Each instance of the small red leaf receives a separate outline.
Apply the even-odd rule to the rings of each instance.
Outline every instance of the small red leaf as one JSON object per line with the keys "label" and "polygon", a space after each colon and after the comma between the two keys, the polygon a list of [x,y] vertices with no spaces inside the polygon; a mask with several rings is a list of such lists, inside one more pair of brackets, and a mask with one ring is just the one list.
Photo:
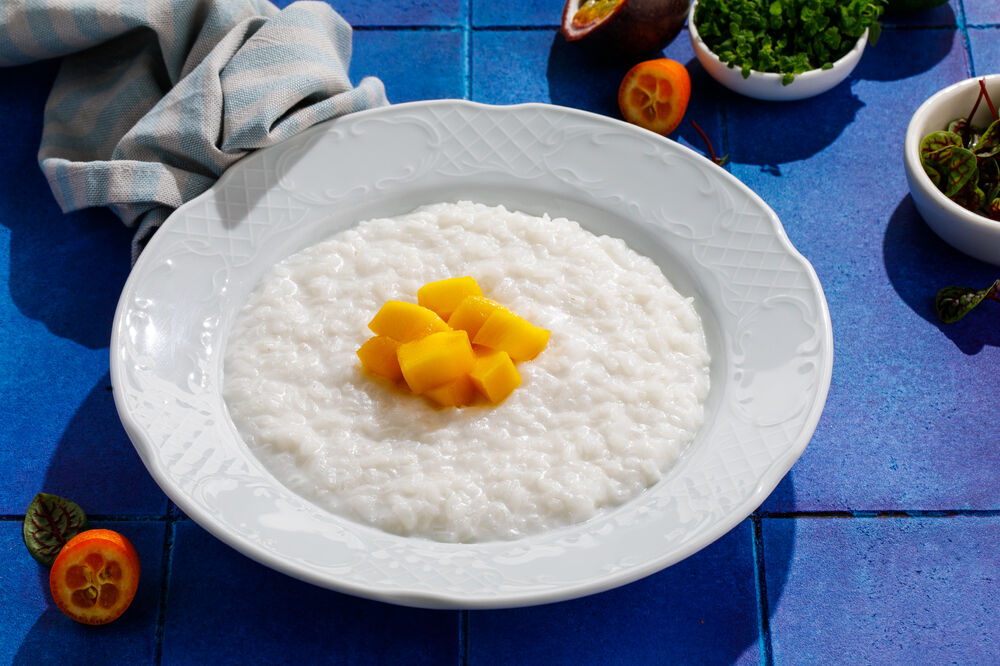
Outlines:
{"label": "small red leaf", "polygon": [[23,528],[24,541],[32,557],[45,566],[51,566],[62,547],[72,537],[86,529],[87,525],[87,516],[78,505],[71,501],[55,495],[38,493],[26,511]]}

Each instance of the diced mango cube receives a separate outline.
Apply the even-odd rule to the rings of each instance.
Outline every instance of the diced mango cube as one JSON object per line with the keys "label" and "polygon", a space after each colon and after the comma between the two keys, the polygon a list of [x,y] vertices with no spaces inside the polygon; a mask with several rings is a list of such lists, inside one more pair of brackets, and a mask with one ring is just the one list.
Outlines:
{"label": "diced mango cube", "polygon": [[469,375],[465,374],[440,386],[425,391],[424,395],[442,407],[460,407],[470,405],[475,400],[477,391]]}
{"label": "diced mango cube", "polygon": [[416,304],[402,301],[390,300],[384,304],[369,323],[369,328],[378,335],[385,336],[403,343],[421,338],[432,333],[450,330],[446,322],[432,310]]}
{"label": "diced mango cube", "polygon": [[475,365],[469,375],[473,384],[494,406],[504,401],[521,382],[521,378],[510,356],[504,351],[489,351],[483,354],[478,355]]}
{"label": "diced mango cube", "polygon": [[480,395],[495,406],[503,402],[522,381],[515,364],[535,357],[546,347],[550,337],[550,331],[534,325],[495,301],[484,297],[474,278],[466,276],[429,282],[419,289],[416,304],[403,301],[387,301],[371,320],[369,326],[375,334],[356,352],[366,371],[394,381],[404,380],[412,393],[422,395],[440,407],[461,407],[481,402]]}
{"label": "diced mango cube", "polygon": [[480,296],[467,296],[458,305],[447,321],[449,326],[453,329],[459,329],[467,331],[470,338],[474,338],[482,325],[492,313],[498,310],[507,310],[504,306],[490,299]]}
{"label": "diced mango cube", "polygon": [[432,282],[426,284],[418,290],[417,295],[418,304],[435,312],[446,321],[465,297],[470,296],[483,296],[482,291],[474,278],[466,276],[445,279]]}
{"label": "diced mango cube", "polygon": [[401,379],[402,375],[397,356],[397,351],[400,344],[397,340],[384,336],[375,336],[366,341],[356,352],[362,364],[368,371],[393,381]]}
{"label": "diced mango cube", "polygon": [[475,344],[507,352],[513,361],[518,362],[532,359],[546,347],[551,331],[535,326],[519,316],[505,309],[493,311],[472,338]]}
{"label": "diced mango cube", "polygon": [[419,339],[401,344],[397,352],[397,356],[403,377],[413,393],[420,394],[454,380],[470,371],[476,362],[476,357],[466,332],[462,330],[454,331],[450,330],[431,334]]}

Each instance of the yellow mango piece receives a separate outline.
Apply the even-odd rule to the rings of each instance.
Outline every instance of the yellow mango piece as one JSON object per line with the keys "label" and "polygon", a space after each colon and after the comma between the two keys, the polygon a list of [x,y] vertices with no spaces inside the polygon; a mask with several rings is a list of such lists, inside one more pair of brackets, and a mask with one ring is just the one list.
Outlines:
{"label": "yellow mango piece", "polygon": [[397,340],[384,336],[375,336],[366,341],[356,352],[364,368],[373,373],[393,381],[401,379],[402,375],[397,356],[397,351],[400,344]]}
{"label": "yellow mango piece", "polygon": [[514,362],[518,362],[532,359],[546,347],[551,331],[535,326],[519,316],[505,309],[493,311],[472,338],[474,343],[496,350],[506,351]]}
{"label": "yellow mango piece", "polygon": [[435,312],[446,321],[465,297],[470,296],[483,296],[482,291],[474,278],[466,276],[445,279],[428,283],[419,289],[417,293],[418,304]]}
{"label": "yellow mango piece", "polygon": [[369,328],[377,335],[385,336],[403,343],[421,338],[432,333],[450,330],[446,322],[433,311],[419,305],[402,301],[390,300],[384,304],[369,323]]}
{"label": "yellow mango piece", "polygon": [[521,384],[521,378],[510,356],[504,351],[487,351],[477,357],[475,365],[469,376],[476,389],[494,405],[500,404]]}
{"label": "yellow mango piece", "polygon": [[467,333],[461,330],[455,331],[450,330],[431,334],[422,338],[401,344],[397,351],[397,356],[403,377],[413,393],[421,394],[432,388],[438,387],[468,373],[474,366],[476,359]]}
{"label": "yellow mango piece", "polygon": [[481,296],[466,296],[458,305],[447,321],[450,328],[464,330],[469,334],[470,338],[474,338],[482,325],[492,313],[498,310],[507,310],[501,304]]}
{"label": "yellow mango piece", "polygon": [[465,374],[443,385],[425,391],[424,395],[442,407],[460,407],[469,405],[475,400],[477,391],[469,375]]}

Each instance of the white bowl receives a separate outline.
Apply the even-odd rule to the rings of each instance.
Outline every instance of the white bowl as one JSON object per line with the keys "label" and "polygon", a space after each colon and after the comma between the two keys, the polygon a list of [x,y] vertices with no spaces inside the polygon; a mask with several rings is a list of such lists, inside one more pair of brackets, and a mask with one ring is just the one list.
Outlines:
{"label": "white bowl", "polygon": [[851,50],[835,62],[830,69],[815,69],[795,75],[794,81],[787,85],[782,84],[783,74],[751,70],[749,77],[744,78],[739,68],[729,66],[710,50],[698,33],[694,19],[698,2],[693,2],[689,10],[688,23],[690,38],[697,58],[708,73],[719,83],[733,91],[752,98],[770,101],[789,101],[805,99],[828,91],[843,81],[853,71],[860,60],[868,39],[868,30],[863,34]]}
{"label": "white bowl", "polygon": [[[923,137],[933,131],[946,129],[950,121],[968,114],[977,98],[980,79],[985,79],[988,91],[995,105],[1000,103],[1000,73],[964,80],[942,89],[924,102],[911,117],[904,140],[904,162],[907,180],[913,201],[919,213],[935,233],[952,246],[966,254],[989,263],[1000,265],[1000,221],[996,221],[968,210],[946,197],[932,182],[923,169],[919,157],[919,145]],[[984,101],[979,106],[972,122],[987,125],[990,113]]]}

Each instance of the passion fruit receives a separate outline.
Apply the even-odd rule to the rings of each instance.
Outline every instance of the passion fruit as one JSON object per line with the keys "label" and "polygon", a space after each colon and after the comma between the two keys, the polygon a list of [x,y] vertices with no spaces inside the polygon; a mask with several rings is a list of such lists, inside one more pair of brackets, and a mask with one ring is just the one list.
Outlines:
{"label": "passion fruit", "polygon": [[677,37],[683,26],[692,0],[566,0],[562,16],[561,33],[567,41],[598,50],[607,56],[623,59],[647,55],[660,51]]}

